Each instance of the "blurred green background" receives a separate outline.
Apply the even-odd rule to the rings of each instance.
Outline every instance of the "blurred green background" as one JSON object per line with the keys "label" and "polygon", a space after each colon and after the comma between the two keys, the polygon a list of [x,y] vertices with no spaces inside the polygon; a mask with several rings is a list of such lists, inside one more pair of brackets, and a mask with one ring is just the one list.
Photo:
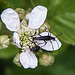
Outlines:
{"label": "blurred green background", "polygon": [[[56,57],[55,58],[55,62],[51,66],[45,67],[44,67],[40,65],[37,68],[33,69],[24,69],[22,66],[21,68],[15,65],[12,60],[13,60],[14,56],[18,53],[18,48],[17,48],[14,46],[10,45],[7,49],[1,50],[0,51],[0,75],[32,75],[30,74],[35,75],[75,75],[75,0],[0,0],[0,15],[2,11],[7,8],[10,7],[14,9],[18,8],[22,8],[26,10],[29,8],[32,8],[33,10],[33,7],[38,5],[42,5],[46,7],[47,7],[48,11],[47,20],[46,20],[49,24],[51,27],[51,32],[55,34],[56,35],[57,35],[61,32],[63,33],[62,35],[58,37],[62,43],[62,47],[60,48],[61,54]],[[5,26],[1,21],[0,19],[0,35],[8,34],[12,34],[13,33],[8,31],[10,30],[7,30]]]}

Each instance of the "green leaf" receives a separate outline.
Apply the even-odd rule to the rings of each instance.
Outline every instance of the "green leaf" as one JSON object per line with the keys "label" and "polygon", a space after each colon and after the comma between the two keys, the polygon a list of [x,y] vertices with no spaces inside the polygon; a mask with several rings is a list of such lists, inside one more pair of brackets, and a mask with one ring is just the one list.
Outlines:
{"label": "green leaf", "polygon": [[75,7],[75,1],[73,0],[64,0],[66,1],[62,0],[34,0],[32,1],[36,4],[34,5],[42,5],[48,8],[48,12],[47,21],[51,27],[51,32],[55,34],[56,35],[60,34],[61,31],[63,33],[59,38],[63,40],[65,42],[69,44],[75,45],[75,35],[74,37],[75,33],[75,9],[74,11]]}
{"label": "green leaf", "polygon": [[[75,63],[75,58],[74,60],[75,54],[75,47],[74,47],[70,45],[69,44],[69,48],[68,46],[67,48],[61,55],[57,57],[53,65],[48,69],[49,73],[51,73],[53,75],[74,75],[75,73],[74,69],[75,71],[75,65],[74,67]],[[50,70],[51,70],[51,71],[50,72]]]}
{"label": "green leaf", "polygon": [[[49,23],[54,31],[57,32],[62,32],[63,33],[62,36],[59,37],[65,42],[70,44],[75,45],[75,35],[74,37],[75,33],[75,21],[74,23],[75,17],[75,13],[68,13],[60,16],[56,16],[52,18],[51,19]],[[57,35],[58,35],[58,34],[57,33]]]}
{"label": "green leaf", "polygon": [[[20,68],[13,64],[12,66],[14,67],[11,67],[11,65],[12,63],[7,65],[6,63],[5,63],[7,67],[5,67],[4,71],[5,69],[5,75],[22,75],[26,74],[27,75],[32,75],[30,74],[34,75],[75,75],[75,47],[74,47],[70,45],[69,44],[69,48],[68,46],[67,49],[63,51],[63,52],[60,56],[59,54],[57,58],[56,58],[54,63],[53,64],[53,65],[47,67],[39,66],[39,65],[34,69],[25,69],[22,67]],[[3,65],[2,67],[5,65],[3,64],[0,65],[0,66]],[[10,61],[6,62],[9,63],[10,63]],[[34,74],[33,73],[34,71]]]}
{"label": "green leaf", "polygon": [[9,46],[9,47],[5,49],[1,50],[0,51],[0,58],[4,59],[8,59],[14,57],[19,51],[20,50],[14,47],[16,46],[10,45]]}
{"label": "green leaf", "polygon": [[48,8],[47,22],[48,22],[51,27],[52,34],[53,32],[55,35],[59,35],[57,34],[61,32],[63,33],[62,36],[58,37],[61,39],[65,42],[69,44],[75,45],[75,35],[74,37],[75,31],[75,24],[74,26],[75,22],[75,9],[74,11],[75,7],[75,1],[73,0],[64,0],[66,1],[62,0],[30,0],[26,1],[28,0],[24,0],[20,1],[22,0],[14,1],[8,0],[8,1],[12,6],[14,8],[21,7],[26,9],[30,7],[31,9],[33,4],[33,6],[42,5]]}

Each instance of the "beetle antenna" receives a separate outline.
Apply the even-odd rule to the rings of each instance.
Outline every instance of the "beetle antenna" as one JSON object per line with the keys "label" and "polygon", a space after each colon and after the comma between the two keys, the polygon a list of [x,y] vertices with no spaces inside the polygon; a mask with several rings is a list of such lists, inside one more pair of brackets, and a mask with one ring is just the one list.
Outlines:
{"label": "beetle antenna", "polygon": [[60,34],[55,37],[57,37],[61,35],[62,35],[62,31]]}

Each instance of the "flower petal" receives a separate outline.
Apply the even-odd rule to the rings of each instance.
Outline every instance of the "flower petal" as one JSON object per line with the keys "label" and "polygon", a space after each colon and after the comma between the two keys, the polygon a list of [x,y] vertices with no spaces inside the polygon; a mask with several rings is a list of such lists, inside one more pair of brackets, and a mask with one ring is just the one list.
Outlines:
{"label": "flower petal", "polygon": [[20,27],[20,22],[18,14],[12,9],[10,8],[5,9],[2,13],[1,16],[2,21],[5,23],[5,24],[8,30],[9,29],[11,31],[19,31]]}
{"label": "flower petal", "polygon": [[27,52],[22,52],[20,55],[20,61],[22,65],[25,69],[30,68],[35,68],[37,65],[38,61],[35,55],[35,54],[30,51],[31,52],[25,51]]}
{"label": "flower petal", "polygon": [[13,41],[17,47],[18,46],[20,48],[22,47],[20,45],[19,34],[15,32],[13,34]]}
{"label": "flower petal", "polygon": [[[41,36],[48,36],[48,33],[49,33],[50,36],[55,37],[55,40],[46,40],[47,44],[45,45],[45,43],[44,40],[36,40],[37,43],[38,43],[39,46],[40,46],[41,48],[47,50],[47,51],[55,51],[55,50],[58,50],[60,48],[62,44],[61,43],[52,33],[49,33],[49,32],[43,32],[40,34],[41,36],[38,35],[37,37],[41,37]],[[41,44],[39,44],[40,42]],[[50,41],[52,41],[50,42]],[[51,42],[53,42],[51,43]]]}
{"label": "flower petal", "polygon": [[25,16],[25,19],[28,20],[29,20],[30,14],[31,13],[27,13]]}
{"label": "flower petal", "polygon": [[28,27],[29,27],[33,29],[38,29],[44,22],[46,18],[47,14],[47,8],[43,6],[36,6],[31,12],[29,19],[29,22]]}

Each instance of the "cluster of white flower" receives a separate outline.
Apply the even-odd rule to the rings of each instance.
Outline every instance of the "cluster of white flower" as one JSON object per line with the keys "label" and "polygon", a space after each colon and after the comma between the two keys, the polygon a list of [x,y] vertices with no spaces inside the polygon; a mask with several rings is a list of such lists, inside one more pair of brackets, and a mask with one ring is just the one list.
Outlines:
{"label": "cluster of white flower", "polygon": [[[13,36],[13,41],[15,44],[17,46],[22,49],[22,53],[20,53],[20,57],[19,58],[20,62],[25,69],[28,68],[34,68],[38,65],[38,61],[37,58],[33,52],[31,51],[30,50],[28,46],[28,45],[32,46],[35,44],[32,45],[32,44],[29,40],[33,41],[31,36],[35,34],[35,32],[37,32],[37,36],[35,37],[39,36],[38,33],[38,28],[40,28],[43,23],[44,25],[45,18],[46,20],[47,12],[47,8],[43,6],[36,6],[36,8],[35,6],[33,10],[32,10],[28,19],[29,19],[28,24],[28,26],[25,21],[24,19],[20,24],[20,20],[18,15],[13,9],[9,8],[6,9],[2,12],[1,17],[2,20],[5,24],[7,29],[11,30],[9,31],[14,31]],[[52,47],[48,45],[50,45],[52,44],[48,44],[50,43],[48,41],[47,45],[46,45],[43,47],[42,47],[39,45],[41,48],[46,49],[48,51],[53,51]],[[40,34],[43,35],[41,36],[48,35],[48,33],[55,37],[54,35],[48,32],[44,32]],[[55,41],[53,44],[55,46],[54,49],[55,50],[59,49],[58,48],[57,44],[56,43]],[[61,45],[60,41],[56,38],[57,42],[58,40],[59,47],[60,49]],[[37,43],[39,42],[38,40]]]}

